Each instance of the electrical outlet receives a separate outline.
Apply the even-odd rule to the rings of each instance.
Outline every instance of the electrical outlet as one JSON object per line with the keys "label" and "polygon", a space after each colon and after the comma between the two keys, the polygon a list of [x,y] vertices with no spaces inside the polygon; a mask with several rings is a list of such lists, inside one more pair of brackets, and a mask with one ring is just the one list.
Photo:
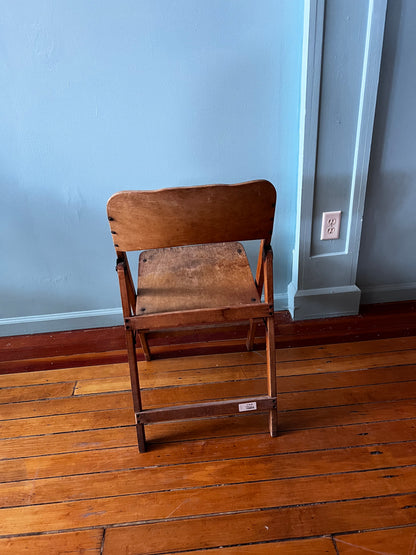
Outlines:
{"label": "electrical outlet", "polygon": [[341,211],[333,211],[331,212],[323,212],[322,217],[321,237],[320,238],[321,240],[338,239],[340,233]]}

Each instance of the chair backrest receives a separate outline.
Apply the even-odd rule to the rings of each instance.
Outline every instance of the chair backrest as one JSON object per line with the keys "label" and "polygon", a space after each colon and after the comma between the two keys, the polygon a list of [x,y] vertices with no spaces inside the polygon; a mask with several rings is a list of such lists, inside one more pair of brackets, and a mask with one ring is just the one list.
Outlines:
{"label": "chair backrest", "polygon": [[108,200],[107,211],[115,248],[119,251],[127,251],[188,245],[259,239],[269,242],[272,233],[276,199],[276,192],[274,186],[264,179],[232,185],[213,185],[175,188],[147,191],[123,191],[115,194]]}

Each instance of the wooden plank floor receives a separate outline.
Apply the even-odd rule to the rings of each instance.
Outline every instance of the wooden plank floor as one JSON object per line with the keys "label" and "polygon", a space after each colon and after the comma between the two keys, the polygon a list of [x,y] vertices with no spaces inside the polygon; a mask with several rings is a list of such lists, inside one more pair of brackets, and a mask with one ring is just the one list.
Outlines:
{"label": "wooden plank floor", "polygon": [[[143,455],[137,452],[127,365],[123,363],[0,375],[1,460],[0,465],[0,554],[101,553],[105,555],[175,553],[210,554],[348,554],[363,553],[416,554],[416,336],[396,338],[278,350],[280,436],[272,439],[268,436],[266,415],[250,415],[198,421],[162,424],[146,427],[151,449]],[[145,407],[150,407],[265,391],[263,351],[189,357],[141,363]]]}

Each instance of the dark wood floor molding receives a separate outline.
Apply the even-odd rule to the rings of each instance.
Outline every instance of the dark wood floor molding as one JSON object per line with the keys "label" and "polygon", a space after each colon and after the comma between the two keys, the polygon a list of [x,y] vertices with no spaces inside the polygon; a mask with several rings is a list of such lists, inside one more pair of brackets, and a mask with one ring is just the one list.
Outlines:
{"label": "dark wood floor molding", "polygon": [[[17,372],[121,362],[126,360],[123,326],[111,327],[7,337],[0,338],[0,374]],[[288,311],[276,312],[276,346],[282,348],[398,337],[416,335],[416,301],[362,305],[359,315],[353,316],[293,322]],[[156,358],[215,353],[244,351],[247,325],[231,325],[223,328],[212,327],[199,330],[176,330],[172,333],[158,332],[153,334],[149,342]],[[260,324],[255,347],[259,349],[264,348],[264,332]]]}

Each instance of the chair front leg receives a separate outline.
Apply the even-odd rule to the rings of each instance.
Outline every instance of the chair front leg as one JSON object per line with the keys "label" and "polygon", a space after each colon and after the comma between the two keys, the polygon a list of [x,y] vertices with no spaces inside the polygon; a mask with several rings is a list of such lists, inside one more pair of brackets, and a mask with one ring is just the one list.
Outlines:
{"label": "chair front leg", "polygon": [[136,418],[136,429],[139,451],[143,453],[146,451],[146,444],[144,427],[145,426],[138,421],[138,416],[142,410],[139,376],[138,372],[137,361],[135,335],[134,330],[126,329],[126,340],[131,383],[134,410]]}
{"label": "chair front leg", "polygon": [[277,436],[278,423],[277,400],[276,360],[275,340],[274,317],[272,316],[266,319],[266,356],[267,378],[267,383],[268,395],[276,400],[273,408],[269,412],[269,427],[270,435],[273,437]]}
{"label": "chair front leg", "polygon": [[267,374],[267,379],[268,395],[276,400],[276,405],[269,411],[269,425],[270,435],[274,438],[277,434],[278,419],[277,404],[277,388],[276,365],[275,327],[274,316],[273,278],[273,252],[269,245],[265,250],[264,265],[264,293],[265,301],[269,304],[270,310],[270,314],[266,321],[266,352]]}

